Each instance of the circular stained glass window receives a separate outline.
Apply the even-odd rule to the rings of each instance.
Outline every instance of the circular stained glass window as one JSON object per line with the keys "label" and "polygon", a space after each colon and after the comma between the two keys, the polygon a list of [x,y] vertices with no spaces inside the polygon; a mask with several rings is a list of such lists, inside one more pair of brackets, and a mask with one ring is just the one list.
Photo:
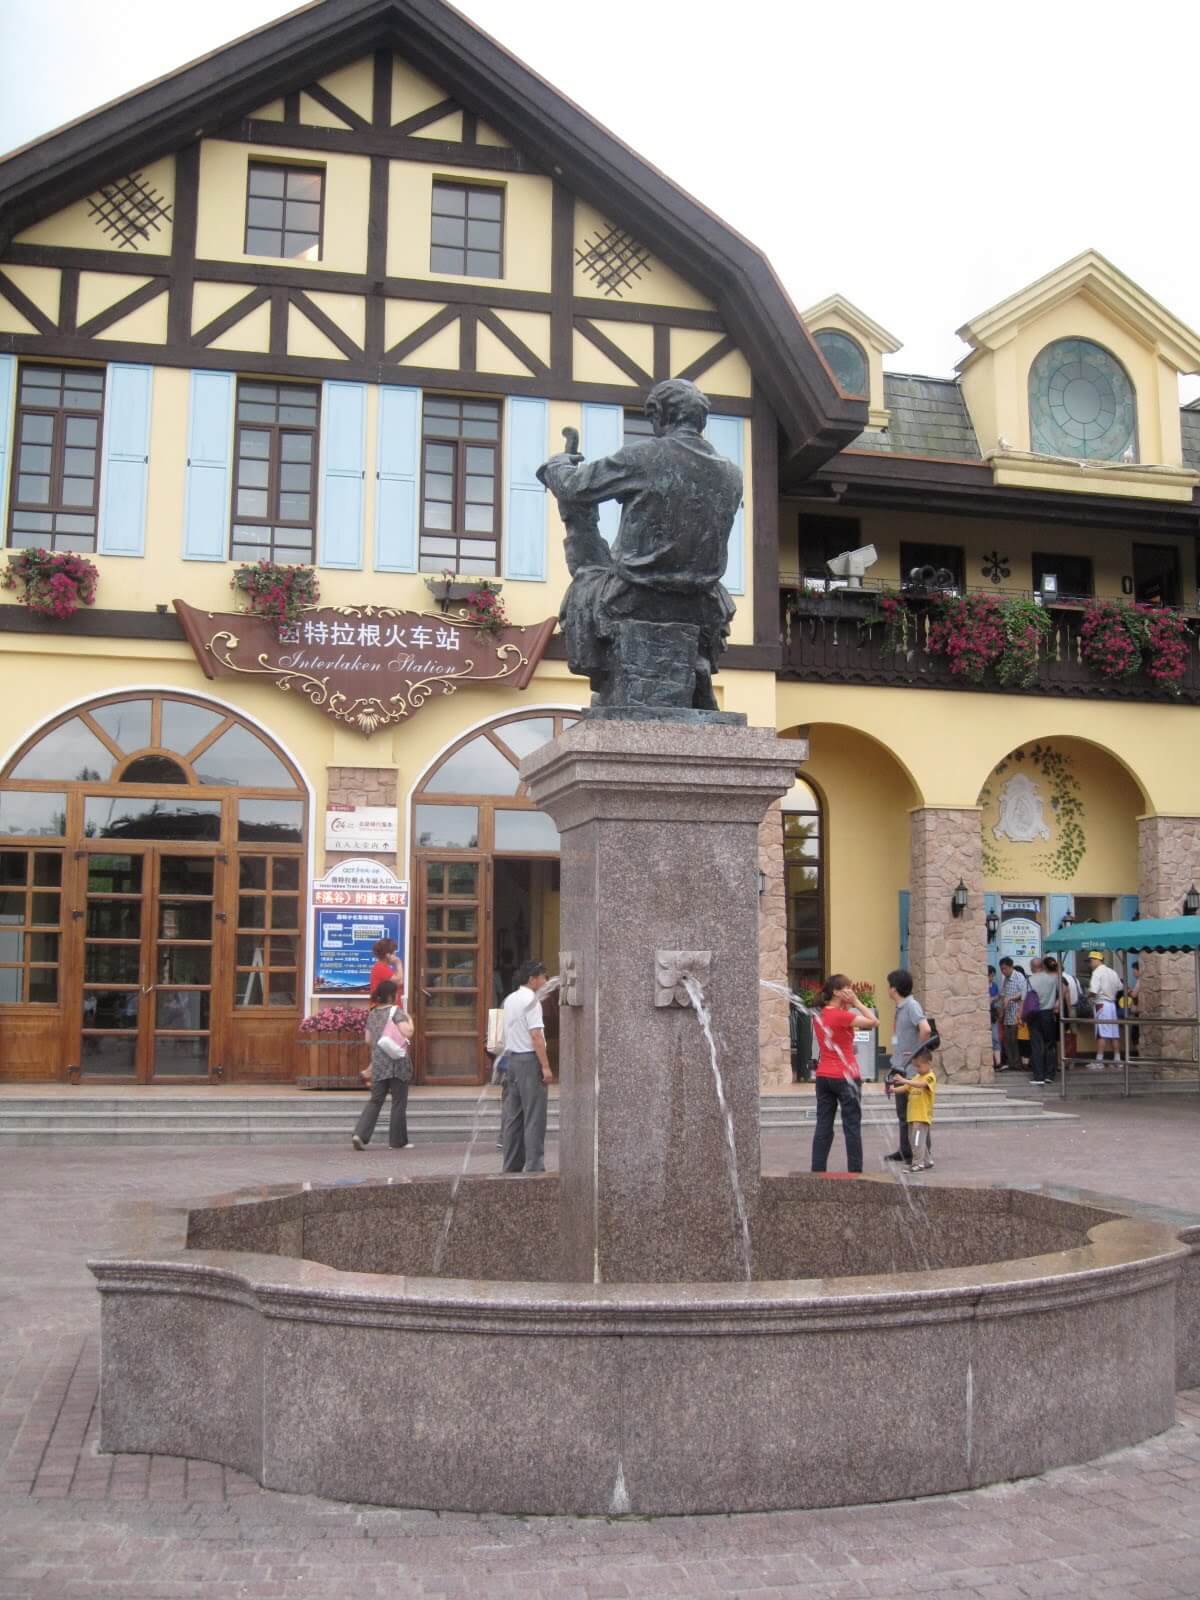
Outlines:
{"label": "circular stained glass window", "polygon": [[815,340],[843,392],[855,396],[866,396],[869,391],[868,366],[866,354],[860,345],[848,335],[837,330],[826,329],[815,332]]}
{"label": "circular stained glass window", "polygon": [[1136,400],[1133,387],[1123,367],[1110,353],[1091,341],[1073,338],[1056,341],[1039,353],[1030,370],[1029,387],[1031,446],[1036,453],[1099,460],[1137,459]]}

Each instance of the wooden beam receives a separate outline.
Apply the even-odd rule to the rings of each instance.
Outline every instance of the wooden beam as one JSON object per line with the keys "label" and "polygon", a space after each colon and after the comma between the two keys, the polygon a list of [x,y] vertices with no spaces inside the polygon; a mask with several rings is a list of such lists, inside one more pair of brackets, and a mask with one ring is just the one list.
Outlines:
{"label": "wooden beam", "polygon": [[664,380],[672,376],[670,369],[670,327],[656,322],[653,327],[653,355],[654,377],[656,382]]}
{"label": "wooden beam", "polygon": [[209,345],[270,298],[271,291],[265,285],[252,290],[215,318],[191,335],[192,343],[201,347]]}
{"label": "wooden beam", "polygon": [[779,599],[778,445],[779,425],[775,413],[757,385],[754,389],[751,435],[752,544],[751,565],[753,580],[753,636],[756,645],[774,650],[777,666],[780,652]]}
{"label": "wooden beam", "polygon": [[385,154],[394,159],[441,165],[451,164],[491,171],[537,172],[541,170],[521,152],[511,147],[464,145],[461,141],[423,138],[367,127],[343,130],[298,123],[286,125],[286,139],[281,139],[281,124],[249,118],[221,130],[221,138],[229,142],[256,145],[285,143],[288,147],[318,152],[357,155]]}
{"label": "wooden beam", "polygon": [[405,137],[432,125],[460,109],[456,101],[448,98],[412,115],[393,126],[391,132],[394,137]]}
{"label": "wooden beam", "polygon": [[0,293],[39,333],[52,334],[58,331],[54,322],[0,270]]}
{"label": "wooden beam", "polygon": [[484,326],[519,360],[528,367],[533,375],[545,374],[550,370],[546,363],[510,328],[488,308],[480,308],[476,313],[477,320]]}
{"label": "wooden beam", "polygon": [[575,329],[615,365],[629,376],[634,384],[642,388],[649,388],[655,380],[639,364],[585,317],[575,316],[573,325]]}
{"label": "wooden beam", "polygon": [[175,159],[175,194],[172,232],[170,300],[168,310],[168,339],[181,347],[190,341],[192,329],[195,255],[198,207],[200,150],[199,142],[193,142],[179,151]]}
{"label": "wooden beam", "polygon": [[376,49],[373,58],[372,94],[372,124],[374,128],[388,130],[391,126],[392,76],[392,54],[390,50]]}
{"label": "wooden beam", "polygon": [[477,368],[477,336],[476,309],[472,307],[462,308],[460,315],[460,368],[463,373],[474,373]]}
{"label": "wooden beam", "polygon": [[328,339],[349,358],[361,357],[364,352],[347,333],[301,290],[289,290],[287,293],[290,305],[296,308]]}
{"label": "wooden beam", "polygon": [[401,361],[428,340],[459,318],[462,313],[462,308],[458,306],[445,306],[384,352],[384,360],[391,362]]}
{"label": "wooden beam", "polygon": [[557,372],[570,374],[573,364],[573,331],[572,302],[574,282],[574,245],[575,205],[574,196],[561,184],[555,182],[552,197],[551,286],[550,306],[551,320],[551,368]]}
{"label": "wooden beam", "polygon": [[318,82],[313,82],[306,85],[303,92],[329,112],[345,122],[349,130],[359,132],[368,130],[372,125],[356,111]]}
{"label": "wooden beam", "polygon": [[59,331],[66,334],[74,334],[77,330],[78,293],[79,289],[79,270],[74,268],[65,268],[61,270],[58,321]]}
{"label": "wooden beam", "polygon": [[729,336],[725,336],[709,349],[693,361],[676,376],[695,382],[717,362],[736,350],[735,342]]}
{"label": "wooden beam", "polygon": [[154,278],[104,310],[94,315],[74,330],[80,337],[92,337],[106,330],[122,318],[169,290],[170,281],[166,276]]}

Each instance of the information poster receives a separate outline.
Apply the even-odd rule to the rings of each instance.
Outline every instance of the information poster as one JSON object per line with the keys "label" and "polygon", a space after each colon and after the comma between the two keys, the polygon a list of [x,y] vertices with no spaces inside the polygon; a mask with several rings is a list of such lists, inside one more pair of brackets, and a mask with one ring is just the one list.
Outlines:
{"label": "information poster", "polygon": [[379,939],[393,939],[402,957],[405,950],[407,925],[408,886],[379,861],[361,860],[341,863],[313,885],[312,908],[313,994],[367,995],[374,958],[372,948]]}
{"label": "information poster", "polygon": [[1041,903],[1038,899],[1022,900],[1003,899],[1001,905],[1001,924],[998,945],[1000,958],[1008,957],[1029,975],[1031,959],[1042,954],[1042,931],[1040,921]]}

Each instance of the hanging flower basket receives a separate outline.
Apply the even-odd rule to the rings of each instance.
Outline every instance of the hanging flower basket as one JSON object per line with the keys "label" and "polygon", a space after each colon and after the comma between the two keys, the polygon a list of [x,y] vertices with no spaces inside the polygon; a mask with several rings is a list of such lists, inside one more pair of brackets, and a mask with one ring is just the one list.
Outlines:
{"label": "hanging flower basket", "polygon": [[1144,615],[1124,602],[1115,600],[1092,600],[1086,605],[1080,633],[1080,649],[1083,662],[1098,676],[1111,681],[1131,679],[1141,668],[1143,651],[1148,639],[1148,626]]}
{"label": "hanging flower basket", "polygon": [[500,594],[499,586],[482,582],[462,599],[467,621],[473,623],[486,635],[494,636],[510,624]]}
{"label": "hanging flower basket", "polygon": [[318,604],[321,595],[314,568],[301,565],[290,566],[264,561],[236,567],[230,586],[241,593],[243,611],[268,618],[282,626],[294,623],[303,611]]}
{"label": "hanging flower basket", "polygon": [[1147,637],[1145,667],[1147,674],[1156,685],[1177,693],[1187,670],[1189,659],[1194,648],[1193,636],[1187,620],[1180,612],[1168,609],[1139,608],[1144,614]]}
{"label": "hanging flower basket", "polygon": [[995,666],[995,675],[998,682],[1012,688],[1030,688],[1037,682],[1040,659],[1052,630],[1051,618],[1044,608],[1030,599],[1015,597],[1000,601],[1004,645]]}
{"label": "hanging flower basket", "polygon": [[9,556],[7,569],[0,578],[0,584],[7,589],[23,588],[19,600],[36,614],[61,620],[68,618],[80,607],[93,605],[99,576],[96,566],[84,557],[72,552],[54,552],[39,548],[18,551]]}
{"label": "hanging flower basket", "polygon": [[936,604],[928,634],[928,647],[931,653],[946,657],[952,675],[976,683],[982,683],[989,668],[999,661],[1005,649],[1004,617],[1000,602],[991,596],[979,594],[962,597],[946,597]]}

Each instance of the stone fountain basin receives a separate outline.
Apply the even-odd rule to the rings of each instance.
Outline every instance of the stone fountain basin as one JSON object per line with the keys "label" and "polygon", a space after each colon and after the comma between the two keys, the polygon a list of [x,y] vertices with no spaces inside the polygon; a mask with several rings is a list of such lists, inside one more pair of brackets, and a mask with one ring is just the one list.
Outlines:
{"label": "stone fountain basin", "polygon": [[247,1472],[269,1488],[386,1505],[513,1513],[667,1514],[818,1507],[955,1491],[1084,1461],[1151,1436],[1173,1424],[1176,1382],[1176,1289],[1190,1251],[1170,1224],[1022,1191],[976,1187],[908,1188],[888,1179],[764,1178],[754,1216],[755,1282],[603,1285],[557,1282],[558,1178],[473,1178],[463,1183],[441,1277],[427,1275],[452,1188],[444,1178],[254,1191],[175,1210],[147,1208],[123,1258],[90,1263],[102,1295],[101,1448],[204,1458]]}

